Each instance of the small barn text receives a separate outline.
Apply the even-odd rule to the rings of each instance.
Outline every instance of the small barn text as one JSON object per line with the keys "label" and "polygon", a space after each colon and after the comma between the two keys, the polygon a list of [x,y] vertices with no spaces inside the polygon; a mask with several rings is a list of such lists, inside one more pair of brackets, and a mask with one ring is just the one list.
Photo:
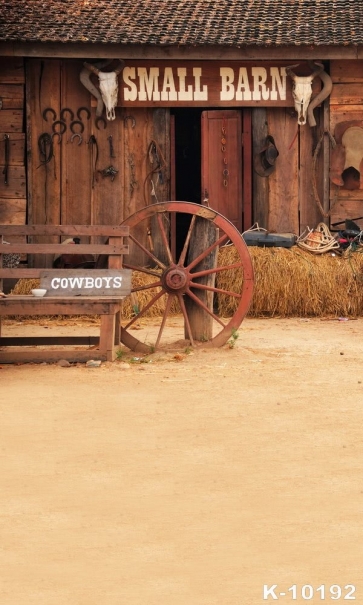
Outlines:
{"label": "small barn text", "polygon": [[277,102],[286,102],[287,96],[287,84],[288,80],[284,66],[277,66],[227,65],[217,65],[212,63],[207,66],[166,66],[160,67],[154,66],[146,67],[141,65],[127,66],[123,69],[121,90],[122,98],[121,105],[139,104],[162,104],[166,105],[181,104],[203,104],[207,105],[211,102],[245,102],[253,104],[264,101]]}

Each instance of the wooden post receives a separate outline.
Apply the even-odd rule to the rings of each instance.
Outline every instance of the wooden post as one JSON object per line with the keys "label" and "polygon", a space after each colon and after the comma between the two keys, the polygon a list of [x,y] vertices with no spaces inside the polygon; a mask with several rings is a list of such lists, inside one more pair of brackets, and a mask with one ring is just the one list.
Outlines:
{"label": "wooden post", "polygon": [[[188,258],[188,264],[196,258],[212,244],[216,241],[219,231],[212,222],[197,217],[190,243]],[[212,339],[213,318],[196,303],[187,296],[185,302],[193,338],[198,341],[206,341]],[[195,267],[195,271],[198,271],[215,267],[217,263],[218,249],[215,249],[209,254]],[[214,293],[209,291],[196,289],[192,292],[213,312]],[[198,282],[213,287],[215,283],[215,274],[200,278],[199,277]],[[184,337],[188,338],[187,330]]]}

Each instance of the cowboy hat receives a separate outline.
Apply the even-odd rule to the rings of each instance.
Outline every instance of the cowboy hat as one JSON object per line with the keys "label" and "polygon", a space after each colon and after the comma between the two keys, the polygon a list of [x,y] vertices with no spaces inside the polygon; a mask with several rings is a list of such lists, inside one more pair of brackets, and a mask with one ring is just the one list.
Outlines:
{"label": "cowboy hat", "polygon": [[254,156],[254,169],[259,176],[265,177],[269,176],[275,169],[275,163],[279,153],[276,147],[273,137],[270,135],[266,137],[265,143],[261,151]]}

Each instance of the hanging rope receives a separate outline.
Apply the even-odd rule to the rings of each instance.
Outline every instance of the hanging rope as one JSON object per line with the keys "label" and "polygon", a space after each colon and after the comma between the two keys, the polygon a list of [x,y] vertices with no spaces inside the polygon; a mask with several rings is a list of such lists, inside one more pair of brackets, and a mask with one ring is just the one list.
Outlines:
{"label": "hanging rope", "polygon": [[152,140],[149,145],[147,153],[149,160],[150,164],[154,166],[152,170],[148,173],[144,181],[144,199],[145,205],[149,205],[146,189],[146,185],[150,178],[151,184],[151,195],[157,199],[155,188],[155,184],[152,178],[154,174],[158,173],[159,177],[159,182],[163,185],[163,171],[166,167],[166,162],[163,155],[160,147],[155,140]]}
{"label": "hanging rope", "polygon": [[318,207],[321,214],[324,218],[329,218],[338,200],[339,190],[339,186],[335,186],[334,200],[329,211],[326,213],[320,200],[317,188],[316,175],[316,169],[317,159],[325,136],[326,134],[329,138],[330,143],[333,149],[336,147],[336,142],[334,138],[329,131],[324,131],[322,134],[314,152],[313,158],[312,175],[312,181],[314,196],[316,202]]}

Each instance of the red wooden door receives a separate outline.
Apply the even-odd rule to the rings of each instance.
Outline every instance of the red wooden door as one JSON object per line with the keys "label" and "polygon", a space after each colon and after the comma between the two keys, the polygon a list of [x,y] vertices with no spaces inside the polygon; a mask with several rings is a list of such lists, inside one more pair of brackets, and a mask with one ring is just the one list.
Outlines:
{"label": "red wooden door", "polygon": [[234,224],[239,231],[245,230],[251,226],[251,119],[249,110],[239,110],[215,110],[203,112],[201,121],[202,135],[202,199],[207,199],[209,206],[223,215]]}

